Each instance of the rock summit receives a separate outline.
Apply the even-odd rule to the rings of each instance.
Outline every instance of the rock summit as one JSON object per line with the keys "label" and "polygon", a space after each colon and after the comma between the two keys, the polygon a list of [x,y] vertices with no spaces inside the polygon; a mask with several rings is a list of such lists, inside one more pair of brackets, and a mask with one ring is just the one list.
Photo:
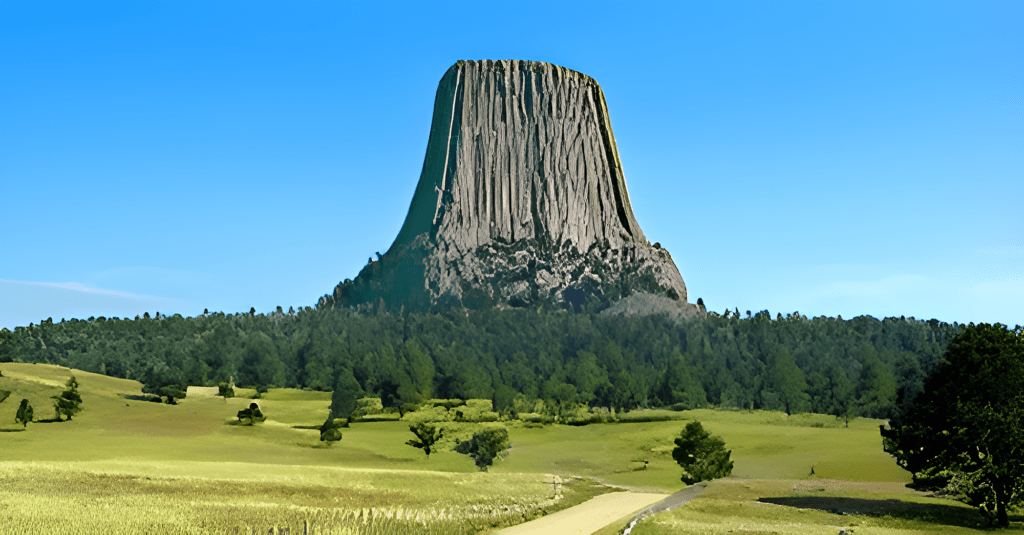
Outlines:
{"label": "rock summit", "polygon": [[[688,304],[685,284],[668,251],[646,240],[632,210],[603,92],[597,82],[584,74],[543,62],[505,60],[501,61],[459,61],[446,72],[438,86],[423,169],[405,221],[391,248],[367,265],[354,280],[343,281],[318,306],[382,306],[391,311],[424,311],[446,306],[489,307],[563,306],[643,314],[642,306],[610,307],[629,296],[656,296],[660,313],[670,301],[683,318],[701,313],[696,306]],[[651,301],[632,297],[631,302]]]}

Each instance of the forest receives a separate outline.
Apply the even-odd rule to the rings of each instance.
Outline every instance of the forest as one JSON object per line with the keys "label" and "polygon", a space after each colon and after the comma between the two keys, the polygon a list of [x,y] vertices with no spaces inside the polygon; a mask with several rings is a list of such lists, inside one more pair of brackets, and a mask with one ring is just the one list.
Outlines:
{"label": "forest", "polygon": [[142,382],[152,392],[169,385],[184,391],[186,385],[213,386],[225,381],[259,389],[277,386],[330,391],[337,383],[358,384],[362,395],[382,398],[386,407],[432,399],[491,399],[500,413],[525,404],[552,408],[584,405],[622,410],[665,406],[679,410],[703,407],[759,409],[885,418],[920,391],[927,375],[942,361],[947,345],[965,326],[915,318],[820,317],[728,311],[678,324],[663,316],[623,317],[550,309],[468,310],[456,307],[439,313],[398,315],[373,311],[307,307],[285,311],[279,307],[273,313],[208,313],[194,317],[145,315],[131,319],[97,317],[56,322],[52,320],[0,332],[0,361],[55,364]]}

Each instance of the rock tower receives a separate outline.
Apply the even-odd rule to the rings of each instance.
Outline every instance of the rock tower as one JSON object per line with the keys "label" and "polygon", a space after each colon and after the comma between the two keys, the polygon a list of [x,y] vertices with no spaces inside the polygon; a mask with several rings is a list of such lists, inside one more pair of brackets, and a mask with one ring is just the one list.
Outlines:
{"label": "rock tower", "polygon": [[646,239],[632,211],[603,92],[593,78],[565,68],[542,62],[506,60],[502,61],[459,61],[446,72],[438,86],[423,169],[405,221],[390,250],[320,300],[319,306],[382,306],[391,311],[422,311],[446,306],[485,307],[564,306],[619,310],[630,313],[667,306],[686,318],[700,312],[687,302],[686,287],[669,253]]}

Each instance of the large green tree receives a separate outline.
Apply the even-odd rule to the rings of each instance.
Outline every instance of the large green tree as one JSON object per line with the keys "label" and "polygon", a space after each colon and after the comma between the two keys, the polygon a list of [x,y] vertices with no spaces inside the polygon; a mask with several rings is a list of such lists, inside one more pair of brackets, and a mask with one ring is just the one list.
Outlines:
{"label": "large green tree", "polygon": [[470,440],[462,442],[455,448],[456,452],[470,455],[480,471],[487,471],[488,468],[499,455],[510,447],[508,432],[504,427],[486,427],[473,435]]}
{"label": "large green tree", "polygon": [[168,365],[165,361],[155,358],[149,358],[140,380],[143,384],[142,392],[166,398],[166,404],[176,404],[176,398],[182,398],[186,397],[187,388],[185,380],[181,371]]}
{"label": "large green tree", "polygon": [[669,355],[667,365],[661,379],[657,394],[663,404],[668,405],[678,404],[687,409],[701,408],[707,404],[706,393],[697,376],[698,371],[687,358],[682,355],[676,348]]}
{"label": "large green tree", "polygon": [[888,417],[896,399],[897,385],[892,369],[885,363],[872,346],[865,345],[861,354],[861,361],[862,367],[859,380],[855,392],[857,409],[862,415],[878,418],[884,418]]}
{"label": "large green tree", "polygon": [[889,428],[881,427],[885,451],[893,455],[899,465],[913,473],[915,481],[923,486],[944,483],[963,500],[977,507],[999,526],[1008,526],[1007,508],[1024,502],[1024,360],[1024,334],[1019,326],[1014,331],[999,323],[967,326],[949,345],[944,360],[925,382],[923,391],[891,419]]}
{"label": "large green tree", "polygon": [[702,481],[725,477],[731,474],[734,462],[730,460],[731,450],[725,450],[725,443],[721,438],[706,431],[698,420],[687,424],[677,439],[673,440],[676,446],[672,452],[672,456],[684,470],[681,480],[689,485]]}
{"label": "large green tree", "polygon": [[774,348],[769,359],[767,374],[767,386],[778,395],[784,409],[787,414],[806,411],[809,407],[810,397],[807,393],[808,386],[804,374],[796,364],[792,355],[786,346],[780,345]]}
{"label": "large green tree", "polygon": [[343,369],[339,375],[332,393],[332,398],[327,419],[321,427],[321,440],[326,440],[326,433],[335,428],[334,422],[335,418],[345,418],[344,427],[348,426],[351,415],[357,405],[357,401],[362,392],[360,385],[349,369]]}

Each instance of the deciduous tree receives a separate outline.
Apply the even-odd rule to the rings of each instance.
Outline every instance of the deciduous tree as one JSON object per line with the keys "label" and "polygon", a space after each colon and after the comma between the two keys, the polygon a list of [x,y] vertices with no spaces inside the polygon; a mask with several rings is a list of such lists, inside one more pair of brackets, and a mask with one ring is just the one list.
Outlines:
{"label": "deciduous tree", "polygon": [[423,450],[428,458],[435,443],[439,441],[443,435],[443,430],[436,426],[421,422],[410,426],[409,430],[418,438],[405,442],[409,445]]}
{"label": "deciduous tree", "polygon": [[998,323],[967,326],[949,345],[944,360],[925,382],[923,391],[891,419],[889,428],[880,427],[885,451],[893,455],[900,466],[913,473],[915,482],[922,486],[946,485],[964,501],[977,507],[999,526],[1008,526],[1007,508],[1024,502],[1024,353],[1024,330],[1018,326],[1014,331]]}
{"label": "deciduous tree", "polygon": [[488,427],[474,434],[472,438],[459,444],[455,449],[458,453],[467,454],[473,458],[476,465],[481,471],[486,471],[498,455],[510,447],[507,430],[503,427]]}

